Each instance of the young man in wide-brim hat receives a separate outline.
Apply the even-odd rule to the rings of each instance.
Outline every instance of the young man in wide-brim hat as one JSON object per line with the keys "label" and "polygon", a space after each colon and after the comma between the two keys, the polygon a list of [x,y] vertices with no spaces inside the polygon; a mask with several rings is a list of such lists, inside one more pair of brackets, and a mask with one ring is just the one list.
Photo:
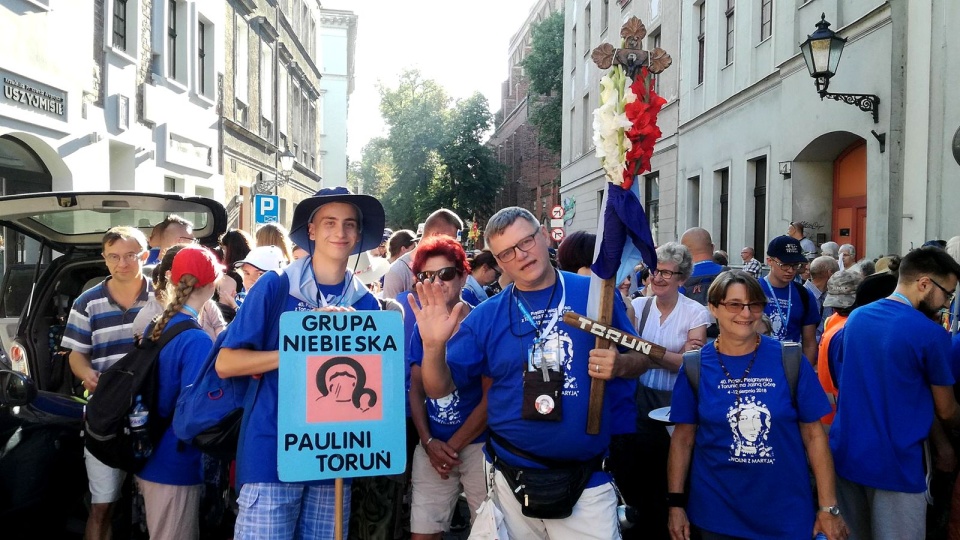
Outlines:
{"label": "young man in wide-brim hat", "polygon": [[[384,225],[384,211],[378,200],[366,195],[357,195],[342,187],[322,189],[296,207],[290,236],[294,243],[311,255],[295,261],[282,271],[285,276],[275,271],[264,274],[247,296],[222,345],[216,365],[220,377],[261,376],[256,397],[241,432],[237,458],[237,484],[242,486],[238,500],[239,510],[235,530],[235,539],[286,538],[332,539],[334,535],[334,515],[335,493],[333,481],[302,483],[280,483],[277,470],[277,431],[279,343],[279,320],[264,320],[266,314],[277,313],[277,302],[283,302],[282,311],[337,310],[344,308],[360,310],[379,310],[379,303],[347,266],[349,256],[379,246]],[[348,488],[344,494],[344,514],[349,517],[350,492]]]}

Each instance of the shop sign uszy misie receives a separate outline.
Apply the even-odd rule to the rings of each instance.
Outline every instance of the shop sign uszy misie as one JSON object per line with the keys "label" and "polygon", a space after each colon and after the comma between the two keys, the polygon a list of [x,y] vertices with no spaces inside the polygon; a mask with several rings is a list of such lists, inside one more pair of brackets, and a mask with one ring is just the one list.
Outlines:
{"label": "shop sign uszy misie", "polygon": [[66,109],[66,93],[30,79],[0,70],[3,82],[3,101],[17,103],[22,107],[38,110],[56,118],[64,119]]}

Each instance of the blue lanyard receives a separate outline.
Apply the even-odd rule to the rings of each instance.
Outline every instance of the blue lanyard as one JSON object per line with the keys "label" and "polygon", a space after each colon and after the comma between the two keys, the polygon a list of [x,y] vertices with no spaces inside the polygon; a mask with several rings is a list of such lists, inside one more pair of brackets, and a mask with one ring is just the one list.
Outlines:
{"label": "blue lanyard", "polygon": [[762,283],[766,283],[774,300],[774,304],[781,322],[780,329],[776,337],[781,341],[786,337],[792,306],[792,291],[793,287],[792,283],[788,283],[788,299],[787,297],[788,306],[785,319],[775,290],[769,280],[768,275],[763,279]]}
{"label": "blue lanyard", "polygon": [[895,292],[891,295],[900,299],[905,303],[910,306],[913,307],[913,305],[911,301],[904,295],[898,292]]}
{"label": "blue lanyard", "polygon": [[181,308],[182,310],[186,311],[194,317],[195,319],[199,319],[199,315],[198,311],[188,305],[184,304]]}
{"label": "blue lanyard", "polygon": [[[559,304],[552,317],[543,332],[540,331],[540,325],[533,318],[529,311],[518,296],[516,300],[517,305],[522,314],[524,319],[532,325],[536,333],[534,344],[538,346],[542,344],[545,339],[551,332],[559,319],[562,310],[565,304],[565,286],[561,271],[556,273],[557,282],[553,285],[561,287],[561,295]],[[553,306],[547,305],[544,309],[544,318],[546,315],[546,310]],[[553,292],[551,295],[551,302],[547,303],[552,303]]]}

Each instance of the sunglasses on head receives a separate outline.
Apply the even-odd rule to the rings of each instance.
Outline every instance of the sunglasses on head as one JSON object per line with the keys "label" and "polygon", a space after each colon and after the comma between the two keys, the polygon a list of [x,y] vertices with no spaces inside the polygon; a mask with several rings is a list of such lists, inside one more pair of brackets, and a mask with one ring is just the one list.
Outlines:
{"label": "sunglasses on head", "polygon": [[416,274],[417,279],[421,282],[433,282],[438,278],[443,281],[451,281],[459,275],[459,271],[454,267],[447,267],[434,271],[421,271]]}

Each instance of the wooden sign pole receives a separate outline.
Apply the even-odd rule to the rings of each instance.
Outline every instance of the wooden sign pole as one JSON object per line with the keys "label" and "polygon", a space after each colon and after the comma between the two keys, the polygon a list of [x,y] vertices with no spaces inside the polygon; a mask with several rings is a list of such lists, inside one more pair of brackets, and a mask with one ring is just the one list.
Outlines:
{"label": "wooden sign pole", "polygon": [[334,480],[335,492],[335,527],[334,538],[337,540],[345,540],[344,529],[344,492],[343,494],[344,483],[342,478],[337,478]]}

